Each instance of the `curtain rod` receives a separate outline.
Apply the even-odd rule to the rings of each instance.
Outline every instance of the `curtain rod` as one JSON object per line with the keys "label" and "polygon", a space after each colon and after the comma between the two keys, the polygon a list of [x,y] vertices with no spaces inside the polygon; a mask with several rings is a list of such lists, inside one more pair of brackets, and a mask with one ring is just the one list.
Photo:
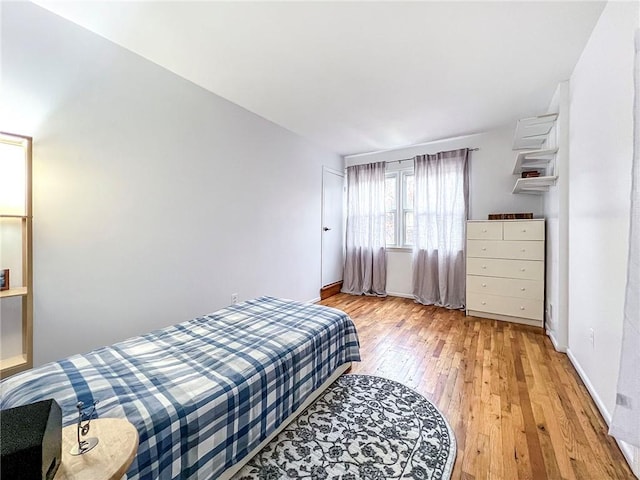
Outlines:
{"label": "curtain rod", "polygon": [[[413,157],[411,158],[409,158],[397,160],[391,160],[390,163],[398,161],[397,162],[399,163],[405,161],[411,161],[415,158]],[[478,148],[468,148],[469,152],[481,150]]]}

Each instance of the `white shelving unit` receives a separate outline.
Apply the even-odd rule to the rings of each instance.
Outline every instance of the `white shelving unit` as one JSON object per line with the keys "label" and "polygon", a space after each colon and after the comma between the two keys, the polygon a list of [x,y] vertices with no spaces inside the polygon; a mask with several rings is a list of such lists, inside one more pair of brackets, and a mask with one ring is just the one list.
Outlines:
{"label": "white shelving unit", "polygon": [[548,149],[529,151],[522,151],[517,154],[513,172],[514,176],[520,174],[525,170],[530,169],[538,169],[543,168],[548,172],[550,166],[555,157],[555,155],[558,150],[556,147],[552,149]]}
{"label": "white shelving unit", "polygon": [[545,176],[525,178],[518,178],[512,192],[514,194],[540,194],[548,191],[550,186],[554,186],[558,177],[554,175],[552,176]]}
{"label": "white shelving unit", "polygon": [[517,153],[513,170],[513,175],[519,175],[528,170],[539,170],[541,175],[537,177],[518,178],[512,191],[513,194],[530,194],[539,195],[549,191],[549,187],[555,185],[557,178],[555,166],[555,160],[558,147],[549,148],[549,136],[558,117],[557,113],[552,113],[519,120],[516,127],[513,150],[521,150]]}
{"label": "white shelving unit", "polygon": [[556,113],[542,115],[518,120],[514,137],[514,141],[513,150],[525,150],[538,149],[542,148],[546,141],[548,135],[553,127],[558,116]]}

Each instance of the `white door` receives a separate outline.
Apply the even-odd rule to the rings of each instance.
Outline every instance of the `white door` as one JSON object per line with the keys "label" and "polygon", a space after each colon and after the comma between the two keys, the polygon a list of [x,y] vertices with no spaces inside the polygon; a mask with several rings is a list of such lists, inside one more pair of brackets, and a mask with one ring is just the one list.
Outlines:
{"label": "white door", "polygon": [[343,205],[344,175],[338,171],[323,167],[322,196],[322,254],[321,283],[323,287],[343,280],[343,268]]}

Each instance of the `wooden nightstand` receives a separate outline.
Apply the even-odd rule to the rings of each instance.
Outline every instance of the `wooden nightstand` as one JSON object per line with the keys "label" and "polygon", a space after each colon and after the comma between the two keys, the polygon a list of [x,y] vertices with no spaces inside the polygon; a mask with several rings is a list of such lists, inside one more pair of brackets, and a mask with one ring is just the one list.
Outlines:
{"label": "wooden nightstand", "polygon": [[99,443],[93,449],[82,455],[74,456],[69,453],[73,446],[77,444],[77,426],[75,423],[62,429],[62,462],[53,480],[119,480],[124,476],[137,452],[139,440],[136,428],[128,420],[117,418],[99,418],[91,421],[88,437],[98,437]]}

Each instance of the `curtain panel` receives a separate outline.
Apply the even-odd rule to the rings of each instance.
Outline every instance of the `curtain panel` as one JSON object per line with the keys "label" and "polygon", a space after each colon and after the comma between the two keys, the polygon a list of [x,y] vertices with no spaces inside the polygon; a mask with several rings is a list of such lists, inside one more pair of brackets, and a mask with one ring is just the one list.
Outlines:
{"label": "curtain panel", "polygon": [[357,295],[364,295],[386,296],[385,198],[385,162],[379,162],[372,164],[352,166],[347,168],[347,212],[345,265],[342,292]]}
{"label": "curtain panel", "polygon": [[617,385],[616,402],[609,433],[618,439],[640,448],[640,375],[637,370],[640,363],[640,29],[635,35],[635,84],[634,119],[634,152],[632,166],[631,208],[630,221],[629,247],[622,341],[619,376]]}
{"label": "curtain panel", "polygon": [[432,155],[423,155],[415,157],[415,198],[414,202],[415,226],[415,235],[412,261],[413,265],[413,293],[416,301],[423,304],[442,306],[453,309],[460,309],[465,307],[465,247],[466,221],[468,217],[468,186],[469,182],[468,163],[469,148],[452,151],[442,152]]}

